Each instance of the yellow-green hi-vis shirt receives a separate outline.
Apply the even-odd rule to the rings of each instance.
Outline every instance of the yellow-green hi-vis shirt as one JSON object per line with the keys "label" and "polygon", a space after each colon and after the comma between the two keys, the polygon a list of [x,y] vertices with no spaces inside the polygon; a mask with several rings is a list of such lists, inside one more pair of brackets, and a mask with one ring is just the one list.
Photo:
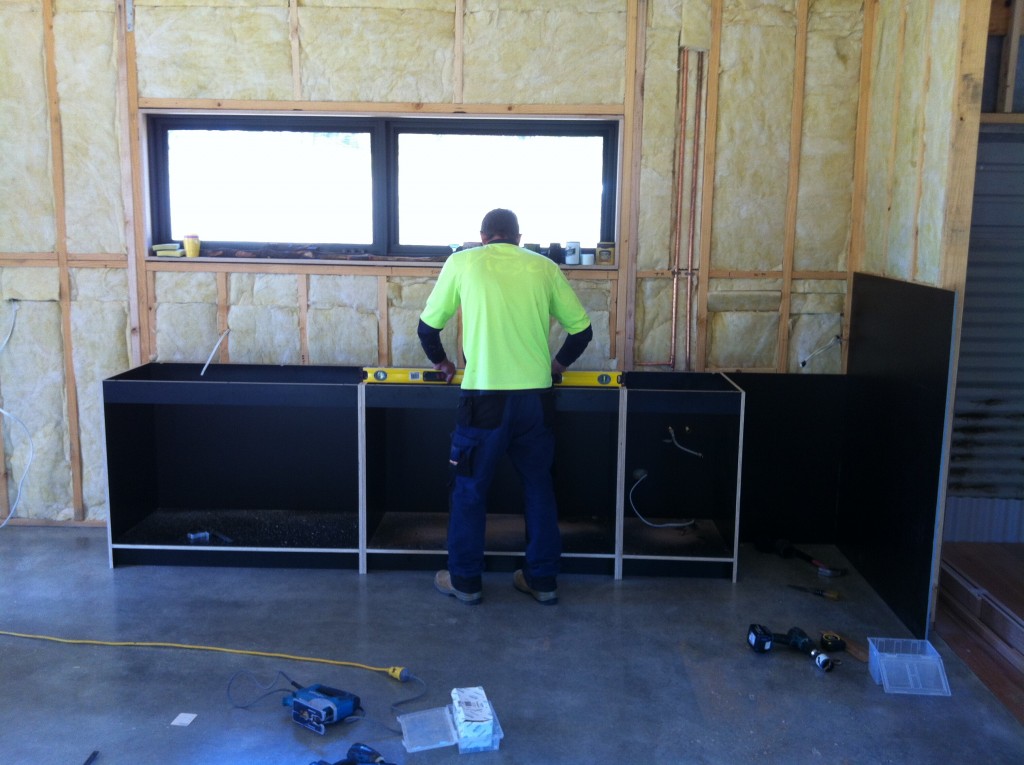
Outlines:
{"label": "yellow-green hi-vis shirt", "polygon": [[506,243],[496,243],[453,253],[446,261],[420,318],[425,324],[441,330],[461,306],[463,323],[463,349],[466,361],[462,382],[462,389],[481,390],[517,390],[546,388],[551,386],[551,353],[548,342],[552,316],[570,334],[581,332],[590,325],[589,317],[559,266],[540,254]]}

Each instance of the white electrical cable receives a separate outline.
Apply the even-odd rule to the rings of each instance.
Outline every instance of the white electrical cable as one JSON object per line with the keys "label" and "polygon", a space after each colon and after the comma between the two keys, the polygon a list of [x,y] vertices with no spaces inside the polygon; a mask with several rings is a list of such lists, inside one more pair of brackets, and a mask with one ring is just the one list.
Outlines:
{"label": "white electrical cable", "polygon": [[206,370],[225,337],[227,336],[231,329],[226,329],[219,337],[199,375],[204,376]]}
{"label": "white electrical cable", "polygon": [[[34,446],[29,429],[22,420],[0,407],[0,415],[8,417],[18,424],[24,429],[29,445],[29,455],[22,475],[18,483],[16,497],[8,515],[0,525],[0,529],[4,528],[15,513],[20,502],[24,482],[34,458]],[[5,348],[13,333],[19,307],[18,303],[14,301],[12,319],[9,331],[0,346],[0,353]]]}
{"label": "white electrical cable", "polygon": [[0,525],[0,529],[4,528],[15,513],[20,502],[24,482],[34,458],[34,446],[29,429],[22,420],[4,409],[0,408],[0,415],[8,417],[21,426],[25,432],[29,447],[29,454],[22,476],[18,482],[15,500],[11,507],[9,514]]}
{"label": "white electrical cable", "polygon": [[829,342],[821,346],[808,355],[808,356],[800,361],[800,365],[802,368],[806,366],[809,361],[817,355],[842,342],[842,339],[840,335],[835,335]]}
{"label": "white electrical cable", "polygon": [[11,325],[7,334],[2,343],[0,343],[0,352],[6,346],[12,335],[15,325],[18,309],[19,311],[19,305],[17,301],[13,301],[13,309]]}
{"label": "white electrical cable", "polygon": [[699,452],[689,449],[681,445],[677,440],[674,433],[674,429],[669,425],[668,430],[671,439],[665,439],[665,443],[671,442],[679,449],[697,457],[703,458],[703,454]]}
{"label": "white electrical cable", "polygon": [[679,528],[690,527],[695,524],[695,519],[689,519],[681,522],[669,523],[654,523],[646,519],[638,510],[633,499],[633,494],[636,488],[647,476],[645,471],[635,482],[629,492],[629,500],[631,508],[638,518],[645,524],[653,528]]}

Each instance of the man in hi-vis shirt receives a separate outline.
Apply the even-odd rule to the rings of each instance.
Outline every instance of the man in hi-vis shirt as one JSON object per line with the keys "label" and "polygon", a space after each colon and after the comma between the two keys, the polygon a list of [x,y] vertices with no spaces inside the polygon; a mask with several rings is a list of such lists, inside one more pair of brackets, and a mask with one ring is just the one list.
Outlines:
{"label": "man in hi-vis shirt", "polygon": [[[482,246],[453,253],[445,263],[420,318],[418,336],[428,359],[452,381],[456,365],[447,357],[439,333],[461,306],[465,365],[450,459],[454,475],[448,532],[448,567],[435,575],[435,588],[465,603],[474,605],[482,600],[487,493],[502,454],[508,453],[524,483],[526,544],[524,568],[514,573],[513,586],[545,605],[556,604],[561,543],[551,471],[554,453],[552,378],[577,360],[593,337],[589,317],[559,266],[548,258],[519,246],[521,236],[516,215],[509,210],[493,209],[484,217],[480,233]],[[551,317],[569,334],[552,360],[548,340]]]}

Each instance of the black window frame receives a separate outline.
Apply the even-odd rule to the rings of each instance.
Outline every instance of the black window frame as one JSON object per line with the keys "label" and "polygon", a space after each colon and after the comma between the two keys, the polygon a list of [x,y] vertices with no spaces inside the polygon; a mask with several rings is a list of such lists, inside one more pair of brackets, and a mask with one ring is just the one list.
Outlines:
{"label": "black window frame", "polygon": [[290,242],[286,243],[203,241],[203,255],[221,254],[234,256],[242,252],[256,258],[298,257],[320,259],[375,259],[433,257],[451,254],[446,245],[400,245],[398,211],[398,140],[401,133],[512,135],[597,136],[603,139],[603,182],[599,241],[615,241],[619,169],[619,120],[615,118],[542,118],[420,117],[270,114],[251,115],[217,114],[148,113],[146,119],[150,230],[153,243],[171,242],[170,208],[168,166],[168,131],[180,129],[321,132],[370,132],[373,206],[373,241],[369,243]]}

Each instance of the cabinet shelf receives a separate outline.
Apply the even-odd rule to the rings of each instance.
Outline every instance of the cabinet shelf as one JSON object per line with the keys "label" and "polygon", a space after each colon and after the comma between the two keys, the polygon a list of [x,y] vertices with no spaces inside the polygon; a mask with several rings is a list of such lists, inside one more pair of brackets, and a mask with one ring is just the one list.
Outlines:
{"label": "cabinet shelf", "polygon": [[332,513],[286,510],[196,509],[176,510],[158,508],[144,517],[140,522],[118,535],[112,542],[118,546],[163,545],[193,547],[205,547],[329,549],[358,547],[358,512]]}

